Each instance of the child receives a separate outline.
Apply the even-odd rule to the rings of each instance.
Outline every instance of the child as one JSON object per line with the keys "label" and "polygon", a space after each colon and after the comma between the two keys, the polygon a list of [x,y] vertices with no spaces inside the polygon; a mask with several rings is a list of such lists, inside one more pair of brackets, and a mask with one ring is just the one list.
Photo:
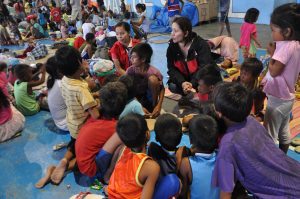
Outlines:
{"label": "child", "polygon": [[165,8],[166,6],[168,10],[169,26],[171,26],[173,22],[176,17],[180,16],[182,10],[184,6],[184,1],[182,0],[167,0],[165,3]]}
{"label": "child", "polygon": [[139,20],[137,21],[131,21],[132,26],[135,33],[138,37],[144,37],[145,40],[147,40],[147,34],[149,31],[149,26],[150,22],[149,21],[146,17],[146,5],[144,4],[138,3],[136,6],[136,10],[139,16]]}
{"label": "child", "polygon": [[178,174],[181,163],[182,157],[187,156],[188,152],[185,147],[177,147],[181,141],[182,135],[182,127],[181,123],[178,118],[170,114],[163,114],[158,117],[156,121],[154,129],[156,138],[156,140],[160,145],[153,142],[150,143],[148,150],[148,155],[154,159],[160,166],[161,170],[160,171],[160,176],[162,177],[172,173]]}
{"label": "child", "polygon": [[135,97],[136,95],[136,86],[134,83],[134,78],[128,75],[124,75],[119,78],[119,82],[121,82],[126,86],[128,94],[127,103],[125,107],[120,116],[121,119],[123,117],[130,113],[135,113],[144,116],[143,108],[142,106]]}
{"label": "child", "polygon": [[158,178],[160,169],[158,164],[148,156],[146,154],[146,144],[149,138],[149,132],[146,121],[141,115],[134,114],[130,114],[119,120],[117,124],[117,132],[122,141],[126,147],[122,152],[116,165],[112,175],[110,179],[109,184],[107,190],[109,198],[152,198],[154,191],[155,185]]}
{"label": "child", "polygon": [[300,37],[300,28],[299,24],[300,18],[300,4],[285,4],[275,9],[271,16],[271,23],[272,37],[275,43],[268,46],[268,50],[271,56],[271,59],[269,65],[269,70],[264,80],[265,83],[264,90],[268,98],[268,102],[264,120],[264,125],[275,142],[279,137],[279,147],[285,152],[287,152],[290,141],[289,123],[290,117],[289,117],[294,103],[295,95],[295,86],[300,70],[300,43],[299,45]]}
{"label": "child", "polygon": [[253,102],[252,94],[243,86],[237,83],[223,83],[216,86],[212,95],[217,114],[224,120],[227,127],[227,131],[222,138],[219,146],[219,150],[213,175],[212,180],[213,185],[221,188],[220,199],[230,198],[237,180],[250,192],[257,198],[298,198],[300,194],[300,171],[299,173],[300,164],[283,153],[273,142],[264,127],[252,117],[249,116]]}
{"label": "child", "polygon": [[223,81],[222,76],[221,78],[220,70],[216,64],[209,64],[200,69],[196,75],[196,79],[198,80],[198,97],[200,102],[203,102],[209,100],[209,96],[212,92],[216,84]]}
{"label": "child", "polygon": [[87,33],[86,38],[86,42],[80,47],[79,52],[81,52],[81,55],[83,59],[91,59],[96,50],[96,42],[95,35],[92,33]]}
{"label": "child", "polygon": [[74,48],[78,50],[79,50],[79,48],[83,45],[85,41],[82,34],[81,33],[77,33],[75,37],[74,44]]}
{"label": "child", "polygon": [[212,187],[211,183],[212,175],[216,160],[216,153],[214,152],[217,145],[218,126],[215,120],[211,117],[207,115],[199,115],[193,117],[190,122],[189,127],[189,133],[190,141],[194,155],[190,157],[183,158],[182,163],[180,167],[180,174],[182,178],[183,187],[181,193],[182,198],[188,198],[188,191],[191,199],[207,199],[205,198],[216,199],[220,197],[220,193],[218,188]]}
{"label": "child", "polygon": [[133,47],[131,51],[131,67],[128,68],[126,72],[128,75],[137,76],[133,78],[141,77],[141,81],[145,81],[148,82],[147,89],[142,90],[138,89],[139,91],[143,91],[137,97],[139,101],[143,106],[146,117],[156,118],[160,113],[162,106],[164,95],[165,90],[162,82],[164,78],[158,69],[150,65],[151,58],[153,51],[150,45],[146,43],[141,43]]}
{"label": "child", "polygon": [[[102,87],[100,91],[100,112],[101,117],[96,120],[91,118],[84,124],[80,130],[79,134],[76,141],[76,159],[79,171],[81,172],[77,174],[77,180],[82,181],[82,174],[90,177],[90,182],[92,182],[92,179],[98,178],[99,180],[103,179],[103,176],[107,169],[103,165],[103,161],[110,161],[112,155],[107,155],[105,160],[98,161],[99,155],[97,155],[107,141],[115,132],[118,117],[123,110],[126,104],[127,100],[127,91],[125,85],[119,82],[111,82]],[[103,154],[103,149],[101,153]]]}
{"label": "child", "polygon": [[126,11],[124,14],[124,20],[123,21],[128,23],[130,26],[130,37],[133,38],[134,38],[135,35],[132,24],[131,23],[131,17],[130,12]]}
{"label": "child", "polygon": [[264,120],[263,119],[263,115],[262,113],[264,105],[265,95],[262,91],[262,89],[258,81],[258,78],[260,74],[263,69],[263,65],[261,61],[256,58],[246,58],[242,64],[241,67],[240,72],[240,76],[238,77],[238,81],[240,81],[253,95],[254,102],[253,103],[253,110],[250,112],[260,121]]}
{"label": "child", "polygon": [[113,18],[115,18],[114,14],[112,10],[108,10],[107,15],[107,21],[108,27],[106,28],[110,31],[115,31],[115,27],[117,23],[115,19]]}
{"label": "child", "polygon": [[16,102],[16,106],[19,111],[25,116],[29,115],[33,115],[40,111],[40,107],[43,108],[47,109],[48,107],[46,99],[43,95],[37,96],[33,91],[33,87],[43,84],[45,80],[45,66],[41,67],[40,72],[42,74],[41,78],[37,81],[33,81],[32,79],[33,77],[32,70],[29,65],[23,64],[19,64],[14,67],[14,72],[17,78],[16,82],[14,84],[14,94]]}
{"label": "child", "polygon": [[4,90],[0,89],[0,143],[9,139],[13,137],[18,133],[24,128],[25,121],[25,117],[12,105],[11,105],[7,96],[3,91]]}
{"label": "child", "polygon": [[74,157],[75,153],[75,142],[80,129],[87,119],[90,116],[96,120],[99,116],[99,112],[97,106],[97,104],[89,90],[87,82],[81,78],[81,74],[86,70],[79,52],[75,48],[68,46],[64,46],[56,51],[55,57],[57,62],[58,68],[64,76],[61,83],[62,95],[67,106],[67,125],[71,136],[71,140],[68,146],[68,150],[63,158],[55,169],[51,175],[51,179],[53,183],[59,184],[62,179],[66,169],[72,169],[76,161]]}
{"label": "child", "polygon": [[7,78],[7,64],[3,62],[0,62],[0,90],[2,90],[3,94],[6,96],[9,101],[14,103],[15,101],[14,99],[10,94],[8,90],[9,82]]}
{"label": "child", "polygon": [[38,12],[38,23],[42,26],[44,30],[47,30],[47,21],[44,15],[45,14],[43,14],[41,9],[39,9]]}
{"label": "child", "polygon": [[83,37],[86,41],[87,40],[86,35],[89,33],[95,33],[95,25],[91,23],[92,19],[92,16],[88,17],[85,21],[82,26]]}
{"label": "child", "polygon": [[126,10],[126,6],[124,0],[121,0],[121,2],[120,9],[122,14],[125,14]]}
{"label": "child", "polygon": [[48,104],[51,115],[54,121],[54,122],[58,128],[64,131],[68,131],[67,123],[66,119],[67,107],[61,93],[61,80],[63,76],[58,70],[55,58],[54,56],[48,59],[45,65],[46,69],[46,71],[49,75],[47,82],[48,94]]}
{"label": "child", "polygon": [[61,32],[63,40],[64,39],[68,38],[68,27],[65,21],[62,19],[60,25],[60,30]]}
{"label": "child", "polygon": [[244,20],[244,22],[241,27],[240,47],[242,50],[243,56],[244,58],[251,57],[255,57],[257,49],[256,46],[261,47],[261,45],[257,38],[257,31],[255,23],[257,21],[259,14],[259,10],[255,8],[251,8],[247,10]]}

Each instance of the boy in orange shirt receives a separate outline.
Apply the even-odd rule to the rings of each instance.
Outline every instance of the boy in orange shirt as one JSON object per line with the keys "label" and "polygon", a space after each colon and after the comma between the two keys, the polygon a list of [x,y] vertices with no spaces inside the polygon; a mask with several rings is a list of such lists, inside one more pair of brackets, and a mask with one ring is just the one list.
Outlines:
{"label": "boy in orange shirt", "polygon": [[130,114],[119,120],[117,127],[117,132],[120,138],[126,147],[122,151],[113,173],[110,179],[109,184],[107,190],[109,198],[128,198],[132,199],[143,198],[152,198],[154,191],[155,185],[159,175],[160,171],[159,165],[146,154],[146,144],[149,139],[149,132],[146,121],[143,116],[136,114]]}

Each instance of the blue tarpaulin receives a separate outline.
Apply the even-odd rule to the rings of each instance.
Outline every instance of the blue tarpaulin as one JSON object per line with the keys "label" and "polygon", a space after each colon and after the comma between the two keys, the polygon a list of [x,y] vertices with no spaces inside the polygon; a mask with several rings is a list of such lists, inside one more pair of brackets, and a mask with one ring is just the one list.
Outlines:
{"label": "blue tarpaulin", "polygon": [[[166,7],[162,7],[154,5],[152,8],[152,13],[150,17],[151,20],[154,20],[154,22],[150,24],[150,32],[171,32],[171,27],[169,26],[168,11]],[[196,26],[198,23],[199,16],[197,8],[193,3],[189,2],[185,2],[181,15],[186,17],[189,18],[193,26]]]}

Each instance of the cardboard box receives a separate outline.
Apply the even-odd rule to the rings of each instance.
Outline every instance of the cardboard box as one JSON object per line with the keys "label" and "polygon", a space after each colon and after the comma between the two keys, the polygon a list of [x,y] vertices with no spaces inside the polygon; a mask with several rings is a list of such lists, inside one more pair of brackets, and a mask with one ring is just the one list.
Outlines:
{"label": "cardboard box", "polygon": [[207,21],[210,20],[209,15],[209,4],[207,3],[203,3],[199,4],[195,4],[197,7],[199,15],[199,22]]}

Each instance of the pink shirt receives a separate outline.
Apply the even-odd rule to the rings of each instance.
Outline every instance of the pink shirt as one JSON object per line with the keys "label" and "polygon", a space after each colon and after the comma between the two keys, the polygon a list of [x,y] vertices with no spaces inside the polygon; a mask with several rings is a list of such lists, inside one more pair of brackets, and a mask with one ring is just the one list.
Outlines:
{"label": "pink shirt", "polygon": [[11,70],[10,72],[9,70],[9,75],[8,80],[13,86],[17,78],[16,77]]}
{"label": "pink shirt", "polygon": [[278,98],[285,100],[291,100],[295,98],[295,84],[297,80],[298,76],[300,72],[300,42],[296,41],[276,41],[276,49],[272,58],[273,59],[278,61],[285,65],[282,73],[274,78],[270,76],[269,70],[263,81],[265,82],[264,91],[267,95],[271,95]]}
{"label": "pink shirt", "polygon": [[0,72],[0,88],[6,96],[10,96],[9,95],[7,88],[8,80],[6,76],[6,73],[4,72]]}
{"label": "pink shirt", "polygon": [[241,27],[240,29],[241,33],[240,39],[240,43],[239,47],[244,46],[248,48],[250,47],[251,35],[252,33],[256,39],[257,35],[256,25],[255,24],[251,24],[251,23],[244,22]]}
{"label": "pink shirt", "polygon": [[6,108],[1,109],[3,108],[0,109],[0,125],[1,125],[8,121],[12,118],[12,111],[10,107],[10,106]]}

